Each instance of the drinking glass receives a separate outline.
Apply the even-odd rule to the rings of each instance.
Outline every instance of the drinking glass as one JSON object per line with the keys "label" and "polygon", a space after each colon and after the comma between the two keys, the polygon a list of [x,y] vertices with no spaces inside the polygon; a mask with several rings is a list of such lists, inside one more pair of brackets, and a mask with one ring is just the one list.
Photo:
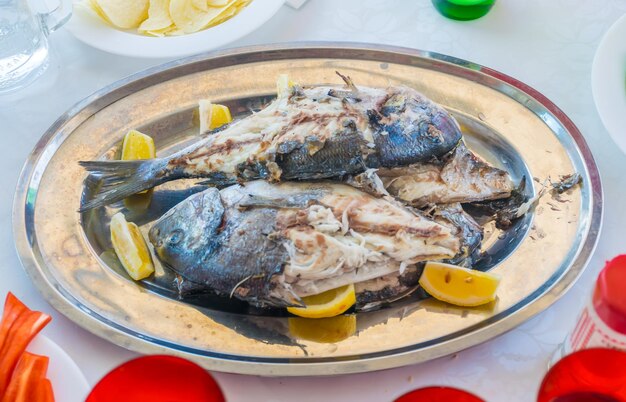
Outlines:
{"label": "drinking glass", "polygon": [[43,73],[48,65],[48,35],[60,27],[69,20],[72,10],[72,0],[58,0],[56,8],[47,12],[37,12],[32,6],[46,7],[40,3],[31,3],[26,0],[0,0],[0,94],[16,90],[27,85]]}

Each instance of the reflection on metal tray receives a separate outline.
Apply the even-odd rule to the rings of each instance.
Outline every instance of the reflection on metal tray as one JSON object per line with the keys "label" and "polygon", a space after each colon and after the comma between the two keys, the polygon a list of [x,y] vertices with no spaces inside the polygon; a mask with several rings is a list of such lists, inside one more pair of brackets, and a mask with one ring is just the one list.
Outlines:
{"label": "reflection on metal tray", "polygon": [[[209,369],[263,375],[324,375],[375,370],[423,361],[454,352],[501,334],[546,308],[570,286],[582,270],[596,242],[601,219],[602,195],[597,169],[580,133],[568,118],[541,94],[505,75],[471,63],[441,55],[412,50],[367,45],[321,44],[260,47],[216,53],[179,61],[135,75],[97,93],[70,110],[51,127],[28,160],[19,183],[14,205],[14,233],[22,262],[39,290],[57,309],[88,330],[122,346],[141,352],[178,354],[196,361]],[[341,336],[330,338],[307,332],[308,324],[277,309],[261,310],[236,300],[204,294],[179,299],[175,275],[157,263],[155,276],[138,284],[128,278],[111,249],[108,225],[111,216],[122,207],[118,204],[80,215],[77,211],[82,195],[94,191],[77,162],[115,156],[123,134],[132,127],[152,134],[160,154],[164,155],[189,144],[197,133],[196,103],[200,97],[228,105],[236,118],[245,116],[271,99],[277,74],[287,72],[303,85],[336,83],[335,69],[350,75],[357,84],[369,86],[411,85],[448,109],[461,124],[468,147],[488,161],[510,172],[515,182],[526,180],[526,194],[532,197],[538,190],[535,178],[542,180],[578,171],[584,184],[564,194],[559,200],[543,196],[535,209],[504,232],[489,226],[483,243],[484,256],[476,268],[498,273],[502,278],[497,301],[485,307],[466,309],[443,304],[417,293],[378,311],[351,314],[318,325],[336,325]],[[155,219],[189,195],[202,189],[189,179],[158,186],[148,213],[126,215],[146,233]]]}

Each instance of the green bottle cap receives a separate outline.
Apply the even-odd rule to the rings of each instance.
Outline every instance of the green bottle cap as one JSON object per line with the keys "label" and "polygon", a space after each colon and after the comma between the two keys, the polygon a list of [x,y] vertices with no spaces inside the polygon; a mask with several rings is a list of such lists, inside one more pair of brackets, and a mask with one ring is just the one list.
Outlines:
{"label": "green bottle cap", "polygon": [[432,0],[432,3],[439,12],[446,17],[457,20],[471,20],[479,18],[487,14],[495,2],[495,0]]}

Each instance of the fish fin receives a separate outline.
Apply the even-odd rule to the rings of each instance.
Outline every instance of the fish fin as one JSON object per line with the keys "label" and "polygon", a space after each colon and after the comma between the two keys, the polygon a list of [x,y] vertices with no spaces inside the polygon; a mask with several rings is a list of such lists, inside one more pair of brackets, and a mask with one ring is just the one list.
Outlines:
{"label": "fish fin", "polygon": [[415,292],[420,286],[418,285],[414,285],[399,293],[393,297],[386,300],[381,300],[369,302],[361,305],[357,302],[355,308],[357,312],[367,312],[377,310],[385,306],[404,298],[409,296]]}
{"label": "fish fin", "polygon": [[378,174],[376,173],[377,169],[368,169],[364,172],[356,175],[350,175],[344,178],[344,183],[376,197],[381,197],[390,196]]}
{"label": "fish fin", "polygon": [[357,88],[350,77],[342,74],[337,71],[334,72],[344,81],[346,85],[352,92],[356,93],[358,90]]}
{"label": "fish fin", "polygon": [[546,192],[546,185],[534,196],[526,192],[526,177],[524,176],[521,180],[519,185],[511,191],[511,195],[507,198],[470,203],[465,205],[469,214],[475,219],[482,224],[484,220],[495,220],[497,229],[508,229],[513,223],[513,222],[524,215],[535,206],[538,201]]}
{"label": "fish fin", "polygon": [[238,183],[237,180],[230,179],[214,178],[208,178],[210,179],[203,180],[195,183],[195,185],[200,186],[210,186],[220,188],[224,188]]}
{"label": "fish fin", "polygon": [[95,197],[83,203],[79,210],[81,212],[106,205],[123,199],[131,195],[151,188],[164,181],[165,166],[167,162],[159,159],[153,160],[121,161],[80,161],[79,164],[87,170],[100,184]]}

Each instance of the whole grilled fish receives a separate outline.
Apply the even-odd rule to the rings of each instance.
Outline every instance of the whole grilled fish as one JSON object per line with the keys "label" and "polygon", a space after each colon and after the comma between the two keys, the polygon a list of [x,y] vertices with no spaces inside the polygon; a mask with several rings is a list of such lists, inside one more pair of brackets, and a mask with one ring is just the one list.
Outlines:
{"label": "whole grilled fish", "polygon": [[373,197],[344,184],[287,182],[275,185],[262,180],[236,185],[220,190],[214,187],[193,195],[170,210],[154,224],[148,235],[159,258],[184,278],[221,294],[230,295],[257,305],[287,306],[302,305],[301,298],[352,283],[359,283],[412,269],[421,261],[453,258],[462,251],[461,231],[415,212],[390,199]]}
{"label": "whole grilled fish", "polygon": [[[403,273],[395,272],[379,277],[356,283],[356,303],[355,307],[357,311],[369,311],[403,298],[411,294],[419,287],[418,282],[422,269],[422,264],[418,262],[415,266],[407,267]],[[471,267],[480,250],[481,243],[483,236],[483,229],[461,208],[460,204],[445,204],[437,207],[431,214],[436,222],[449,228],[454,236],[460,239],[460,250],[455,257],[444,261],[449,263]],[[181,298],[192,297],[196,294],[211,292],[207,285],[193,282],[186,278],[180,277],[177,282]]]}
{"label": "whole grilled fish", "polygon": [[374,88],[362,87],[356,88],[350,79],[342,76],[347,84],[347,89],[325,86],[306,88],[294,86],[287,95],[279,97],[262,110],[203,137],[196,143],[166,158],[143,161],[87,161],[80,164],[102,181],[100,193],[82,205],[82,211],[114,202],[167,181],[183,178],[204,178],[206,183],[222,186],[259,179],[272,181],[335,178],[362,172],[369,168],[393,168],[431,160],[446,154],[459,143],[461,136],[458,124],[445,110],[413,89],[405,87]]}

